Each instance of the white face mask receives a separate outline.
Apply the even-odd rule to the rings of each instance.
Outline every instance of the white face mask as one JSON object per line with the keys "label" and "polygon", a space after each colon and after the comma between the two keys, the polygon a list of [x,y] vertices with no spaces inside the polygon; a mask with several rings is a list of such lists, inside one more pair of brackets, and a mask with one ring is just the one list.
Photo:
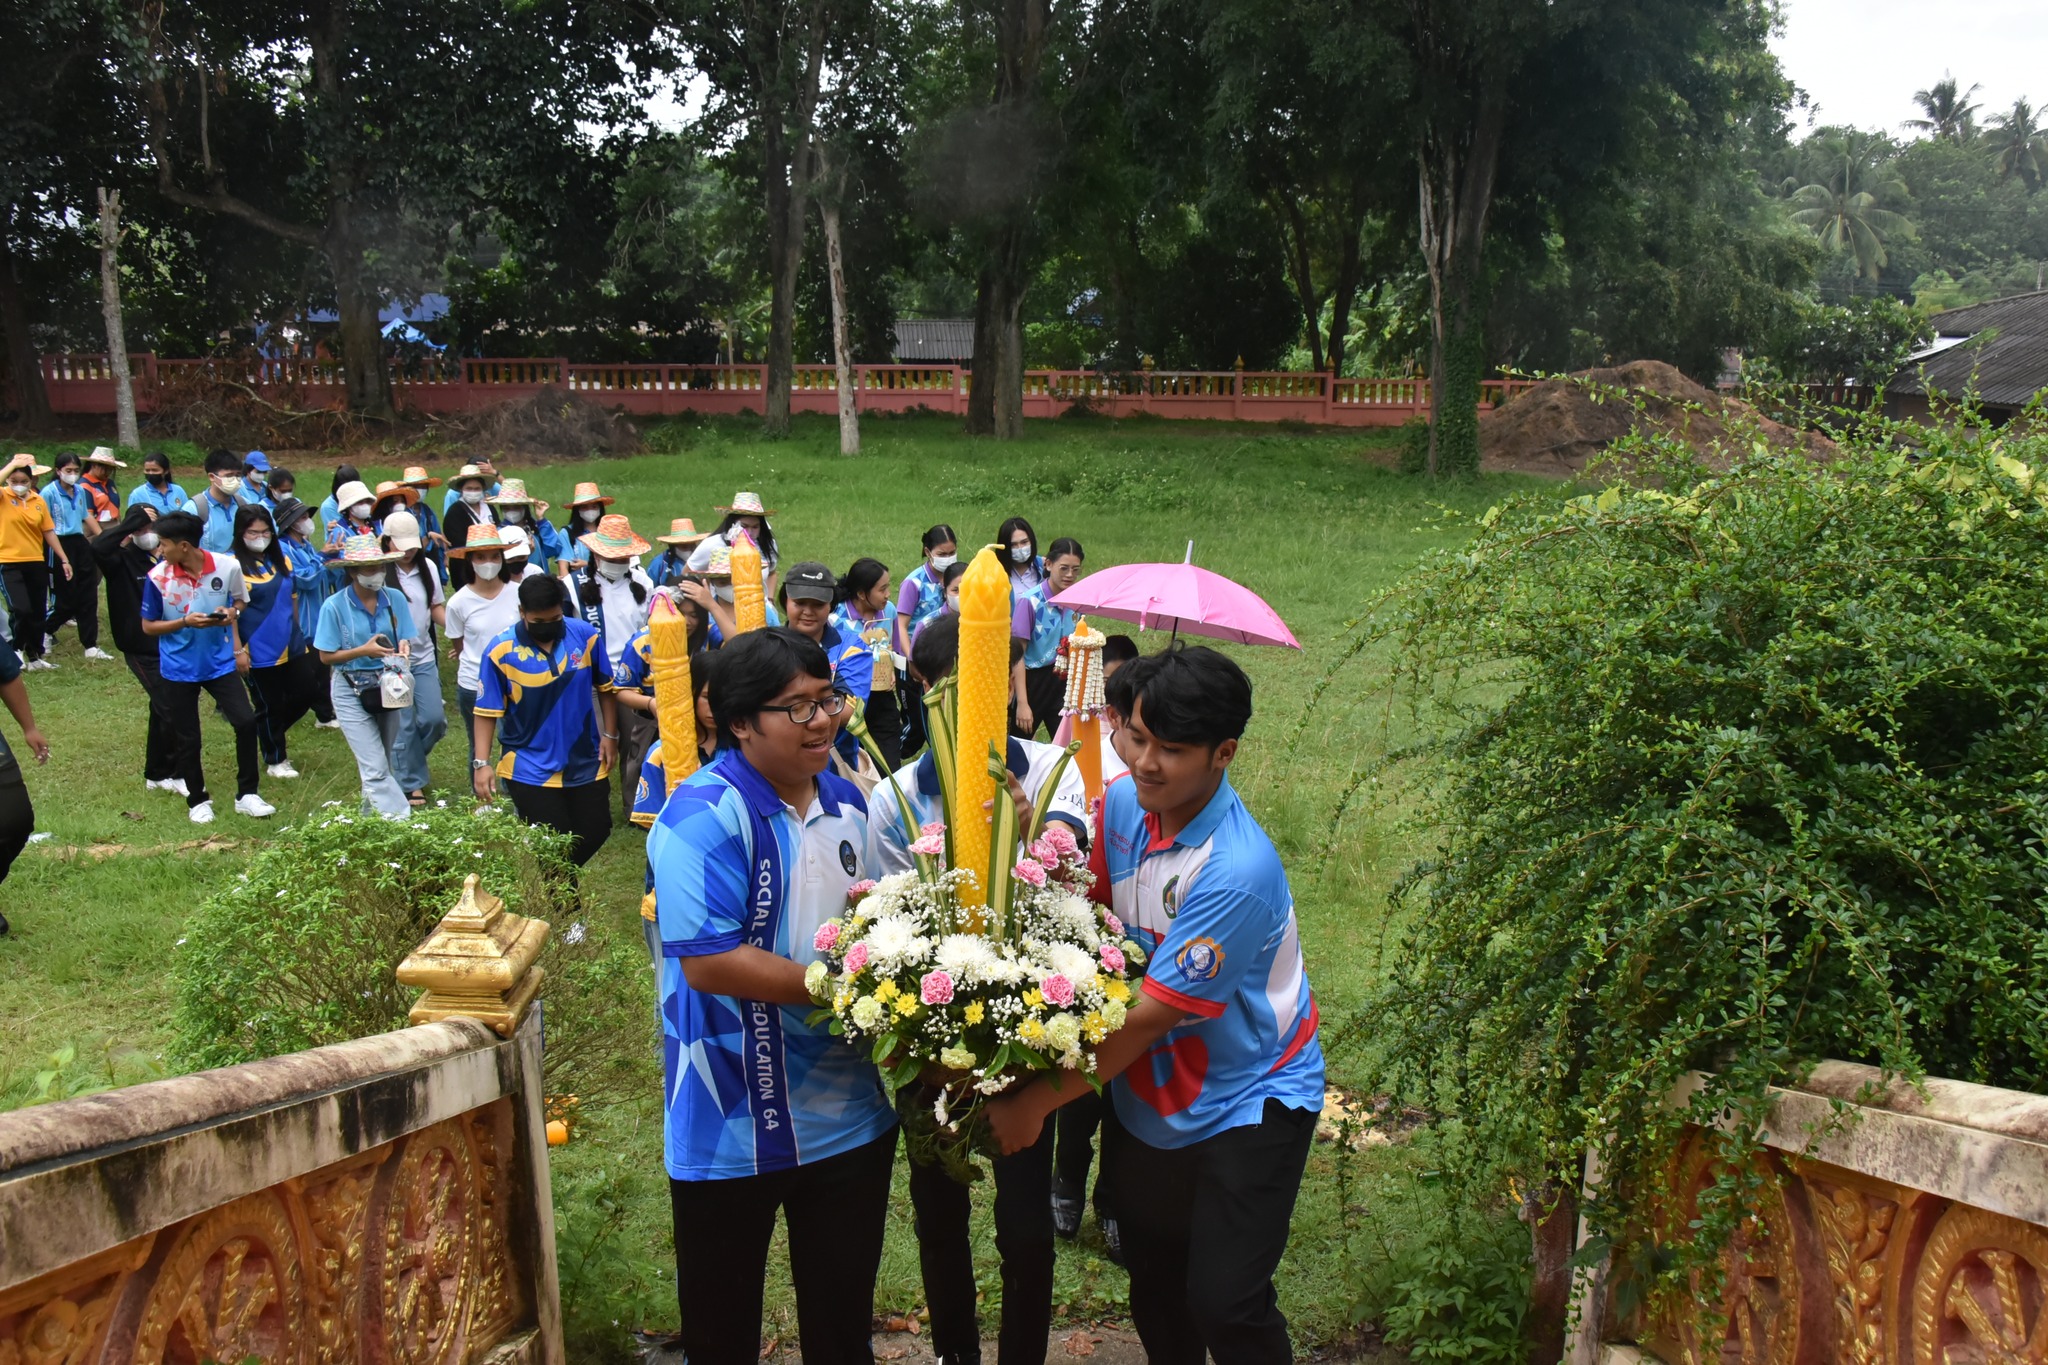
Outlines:
{"label": "white face mask", "polygon": [[957,562],[957,556],[950,554],[945,555],[936,555],[932,557],[930,563],[933,570],[941,573]]}
{"label": "white face mask", "polygon": [[267,484],[268,475],[260,471],[253,471],[246,476],[249,483],[257,488],[264,488]]}
{"label": "white face mask", "polygon": [[577,512],[580,519],[587,523],[594,523],[600,520],[602,513],[602,506],[578,507]]}
{"label": "white face mask", "polygon": [[373,504],[369,502],[360,502],[353,505],[349,510],[349,515],[359,521],[366,521],[370,519],[373,508]]}
{"label": "white face mask", "polygon": [[144,531],[136,534],[133,538],[133,545],[147,553],[155,553],[160,543],[160,538],[157,532],[151,531]]}
{"label": "white face mask", "polygon": [[221,474],[214,476],[213,481],[217,490],[225,495],[231,495],[237,490],[241,483],[241,476],[233,474]]}
{"label": "white face mask", "polygon": [[477,562],[472,566],[475,577],[485,581],[492,581],[498,579],[504,568],[502,560],[486,560]]}
{"label": "white face mask", "polygon": [[500,513],[502,520],[507,524],[518,524],[524,521],[525,515],[525,509],[517,506],[509,506],[502,509]]}
{"label": "white face mask", "polygon": [[370,591],[380,590],[385,586],[387,579],[387,572],[381,569],[373,571],[360,573],[354,576],[357,584],[365,590]]}
{"label": "white face mask", "polygon": [[293,529],[294,533],[302,537],[310,537],[314,528],[313,518],[307,517],[299,521]]}
{"label": "white face mask", "polygon": [[471,506],[475,506],[482,503],[484,496],[484,490],[477,488],[467,488],[462,491],[461,496],[463,502]]}
{"label": "white face mask", "polygon": [[272,543],[272,537],[264,534],[250,534],[243,537],[243,545],[251,551],[260,554],[268,550]]}
{"label": "white face mask", "polygon": [[628,561],[599,558],[596,562],[596,570],[599,575],[609,580],[616,581],[626,577],[630,567]]}
{"label": "white face mask", "polygon": [[66,470],[59,474],[60,482],[67,487],[75,487],[79,481],[81,476],[76,470]]}
{"label": "white face mask", "polygon": [[1031,558],[1031,547],[1027,544],[1020,546],[1012,546],[1009,551],[1012,561],[1019,564],[1024,564],[1029,562]]}
{"label": "white face mask", "polygon": [[24,498],[29,494],[31,487],[29,483],[10,482],[8,486],[10,492],[17,498]]}

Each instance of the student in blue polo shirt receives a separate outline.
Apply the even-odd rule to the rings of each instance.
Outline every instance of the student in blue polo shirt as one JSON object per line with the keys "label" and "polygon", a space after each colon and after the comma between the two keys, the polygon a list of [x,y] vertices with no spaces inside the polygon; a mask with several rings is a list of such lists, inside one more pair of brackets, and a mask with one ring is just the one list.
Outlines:
{"label": "student in blue polo shirt", "polygon": [[201,546],[203,528],[198,518],[186,513],[169,513],[155,520],[160,559],[144,581],[141,610],[143,632],[157,639],[159,651],[159,700],[178,747],[177,766],[192,823],[210,823],[215,817],[201,761],[199,698],[202,691],[211,696],[235,734],[238,813],[258,819],[274,814],[274,808],[259,796],[259,748],[254,710],[240,673],[250,664],[237,632],[237,613],[249,596],[239,566],[231,555],[216,555]]}
{"label": "student in blue polo shirt", "polygon": [[[521,818],[571,835],[571,860],[580,868],[603,846],[611,831],[609,774],[618,761],[618,721],[613,686],[596,629],[564,613],[569,593],[560,580],[542,575],[523,581],[518,588],[519,621],[487,645],[479,662],[479,689],[472,719],[476,757],[472,761],[474,791],[480,802],[491,802],[501,781]],[[502,742],[502,754],[495,767],[488,759],[494,740]]]}
{"label": "student in blue polo shirt", "polygon": [[1012,667],[1015,733],[1030,738],[1042,726],[1049,737],[1058,730],[1066,683],[1053,666],[1060,643],[1075,629],[1075,613],[1052,604],[1051,599],[1066,591],[1080,576],[1085,553],[1078,541],[1067,536],[1053,541],[1044,560],[1046,576],[1037,586],[1015,592],[1012,611],[1012,635],[1026,643],[1022,656]]}
{"label": "student in blue polo shirt", "polygon": [[150,507],[160,515],[183,509],[189,499],[184,489],[172,481],[172,461],[163,452],[151,452],[142,461],[143,482],[132,490],[127,500],[128,507],[132,508],[139,504]]}
{"label": "student in blue polo shirt", "polygon": [[[1271,840],[1241,803],[1226,775],[1251,712],[1252,685],[1239,667],[1214,649],[1189,647],[1134,660],[1108,681],[1108,704],[1124,719],[1118,742],[1132,772],[1107,789],[1101,827],[1114,910],[1149,954],[1145,978],[1125,1025],[1098,1048],[1098,1076],[1114,1079],[1104,1159],[1113,1183],[1130,1278],[1132,1316],[1150,1361],[1163,1365],[1201,1365],[1205,1352],[1220,1365],[1287,1365],[1294,1357],[1270,1278],[1286,1246],[1292,1211],[1324,1092],[1323,1057],[1287,879]],[[1037,1142],[1049,1112],[1090,1088],[1053,1086],[1041,1078],[990,1105],[991,1130],[1005,1152]]]}
{"label": "student in blue polo shirt", "polygon": [[240,459],[225,449],[215,449],[207,456],[204,467],[209,481],[208,486],[201,494],[189,500],[182,510],[198,519],[202,526],[201,549],[215,554],[231,554],[233,542],[233,520],[236,509],[241,505],[238,495],[244,487]]}
{"label": "student in blue polo shirt", "polygon": [[271,468],[265,452],[253,449],[244,456],[242,464],[242,483],[235,493],[237,501],[245,505],[256,505],[270,511],[275,511],[275,498],[269,487]]}
{"label": "student in blue polo shirt", "polygon": [[383,702],[383,674],[394,669],[410,679],[409,653],[415,629],[406,595],[390,584],[390,568],[399,555],[385,549],[374,535],[356,535],[343,540],[337,562],[349,585],[323,601],[313,641],[322,662],[332,670],[329,687],[334,712],[357,764],[363,810],[389,820],[404,818],[411,807],[396,774],[395,753],[408,708],[393,709]]}
{"label": "student in blue polo shirt", "polygon": [[868,1056],[816,1023],[805,979],[817,926],[844,912],[848,887],[862,875],[867,811],[858,788],[826,771],[832,742],[846,709],[820,646],[789,628],[766,628],[741,635],[723,648],[708,691],[723,751],[716,763],[693,774],[671,793],[648,838],[661,943],[667,1169],[671,1178],[682,1344],[693,1365],[751,1365],[759,1359],[763,1282],[778,1209],[786,1220],[802,1353],[807,1365],[871,1365],[870,1323],[897,1134],[894,1109]]}
{"label": "student in blue polo shirt", "polygon": [[320,680],[316,661],[308,651],[309,639],[302,631],[296,605],[297,581],[292,562],[277,533],[273,510],[248,502],[236,513],[236,557],[250,596],[237,624],[251,663],[246,678],[256,705],[259,739],[268,777],[286,779],[300,776],[288,757],[288,732],[313,706]]}
{"label": "student in blue polo shirt", "polygon": [[77,454],[68,451],[59,454],[52,463],[57,475],[41,489],[41,496],[50,513],[54,530],[73,571],[68,577],[59,576],[51,581],[52,608],[43,624],[44,636],[53,637],[64,624],[75,624],[85,659],[110,662],[113,657],[99,647],[99,572],[87,537],[98,530],[94,495],[83,484],[83,465]]}

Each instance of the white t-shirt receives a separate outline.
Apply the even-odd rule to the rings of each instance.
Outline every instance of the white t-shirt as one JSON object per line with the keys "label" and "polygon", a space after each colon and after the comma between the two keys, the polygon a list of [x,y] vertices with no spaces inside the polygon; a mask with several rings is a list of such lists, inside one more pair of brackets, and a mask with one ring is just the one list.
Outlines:
{"label": "white t-shirt", "polygon": [[494,598],[486,599],[466,585],[447,600],[447,629],[451,638],[460,640],[462,646],[458,663],[457,686],[472,691],[479,691],[479,662],[489,642],[513,626],[519,620],[518,595],[515,585],[506,584]]}
{"label": "white t-shirt", "polygon": [[416,643],[429,640],[432,623],[430,612],[432,602],[443,597],[438,567],[422,553],[416,560],[413,570],[408,570],[401,564],[392,564],[393,585],[403,591],[412,615]]}

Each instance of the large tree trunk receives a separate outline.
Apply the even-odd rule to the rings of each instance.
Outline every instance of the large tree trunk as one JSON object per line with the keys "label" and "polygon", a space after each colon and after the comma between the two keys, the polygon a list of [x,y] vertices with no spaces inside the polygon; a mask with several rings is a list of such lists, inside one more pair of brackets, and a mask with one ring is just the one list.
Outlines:
{"label": "large tree trunk", "polygon": [[33,347],[12,251],[5,232],[6,224],[0,222],[0,338],[4,338],[8,355],[9,371],[18,407],[18,423],[23,430],[38,431],[48,428],[52,416],[40,366],[40,358]]}
{"label": "large tree trunk", "polygon": [[1325,369],[1320,313],[1321,300],[1314,288],[1308,225],[1298,202],[1283,189],[1275,194],[1276,216],[1280,224],[1290,276],[1303,314],[1303,332],[1311,352],[1311,370],[1319,374]]}
{"label": "large tree trunk", "polygon": [[1340,251],[1336,275],[1331,289],[1332,317],[1326,351],[1330,371],[1334,375],[1341,375],[1346,358],[1349,322],[1357,291],[1361,269],[1360,239],[1363,231],[1365,194],[1355,187],[1347,208],[1347,235]]}
{"label": "large tree trunk", "polygon": [[761,89],[761,115],[771,282],[771,312],[764,394],[764,431],[771,436],[787,435],[790,427],[795,301],[809,199],[816,178],[818,153],[814,121],[819,97],[826,32],[825,5],[812,3],[807,20],[805,72],[793,106],[786,109],[771,87]]}
{"label": "large tree trunk", "polygon": [[98,219],[102,310],[111,368],[114,376],[118,446],[128,449],[140,449],[135,402],[126,341],[119,279],[118,250],[122,235],[120,194],[101,187],[98,191]]}
{"label": "large tree trunk", "polygon": [[[1027,186],[991,233],[989,251],[979,277],[967,431],[1012,440],[1022,435],[1023,345],[1021,311],[1030,276],[1034,190]],[[1020,138],[1038,138],[1040,129],[1032,116],[1049,28],[1048,0],[997,0],[997,65],[991,126]]]}
{"label": "large tree trunk", "polygon": [[820,199],[820,212],[825,242],[831,298],[833,340],[836,374],[841,454],[849,456],[860,453],[860,434],[847,303],[847,289],[840,226],[840,207],[834,194]]}
{"label": "large tree trunk", "polygon": [[349,410],[377,420],[391,420],[395,415],[389,369],[385,359],[378,300],[362,283],[361,254],[351,241],[345,225],[323,244],[335,282],[341,356]]}
{"label": "large tree trunk", "polygon": [[1431,437],[1426,468],[1432,478],[1446,473],[1469,477],[1479,472],[1477,409],[1484,369],[1483,323],[1486,301],[1483,272],[1485,233],[1505,123],[1504,95],[1496,84],[1482,91],[1470,129],[1440,130],[1426,137],[1420,153],[1421,238],[1432,291]]}

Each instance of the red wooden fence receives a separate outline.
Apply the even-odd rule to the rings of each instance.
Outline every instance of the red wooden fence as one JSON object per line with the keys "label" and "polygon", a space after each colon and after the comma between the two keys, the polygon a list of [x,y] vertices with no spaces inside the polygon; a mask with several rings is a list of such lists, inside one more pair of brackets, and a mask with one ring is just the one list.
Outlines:
{"label": "red wooden fence", "polygon": [[[1024,374],[1024,416],[1055,417],[1082,403],[1106,415],[1306,423],[1355,427],[1397,426],[1429,411],[1428,380],[1416,378],[1350,378],[1320,373],[1042,370]],[[735,414],[762,409],[765,365],[589,364],[556,358],[442,358],[392,365],[394,394],[399,407],[430,415],[468,411],[558,388],[634,415]],[[337,362],[231,357],[171,361],[147,352],[130,357],[138,412],[154,412],[165,385],[175,388],[181,375],[198,374],[247,387],[270,401],[285,400],[306,408],[343,406],[345,390]],[[963,366],[856,365],[856,406],[866,412],[930,411],[964,416],[971,382]],[[55,413],[95,416],[114,412],[112,373],[104,354],[44,356],[41,367],[51,406]],[[799,365],[794,374],[791,409],[800,412],[836,413],[836,372],[830,365]],[[1481,410],[1502,404],[1533,381],[1500,378],[1483,384]]]}

